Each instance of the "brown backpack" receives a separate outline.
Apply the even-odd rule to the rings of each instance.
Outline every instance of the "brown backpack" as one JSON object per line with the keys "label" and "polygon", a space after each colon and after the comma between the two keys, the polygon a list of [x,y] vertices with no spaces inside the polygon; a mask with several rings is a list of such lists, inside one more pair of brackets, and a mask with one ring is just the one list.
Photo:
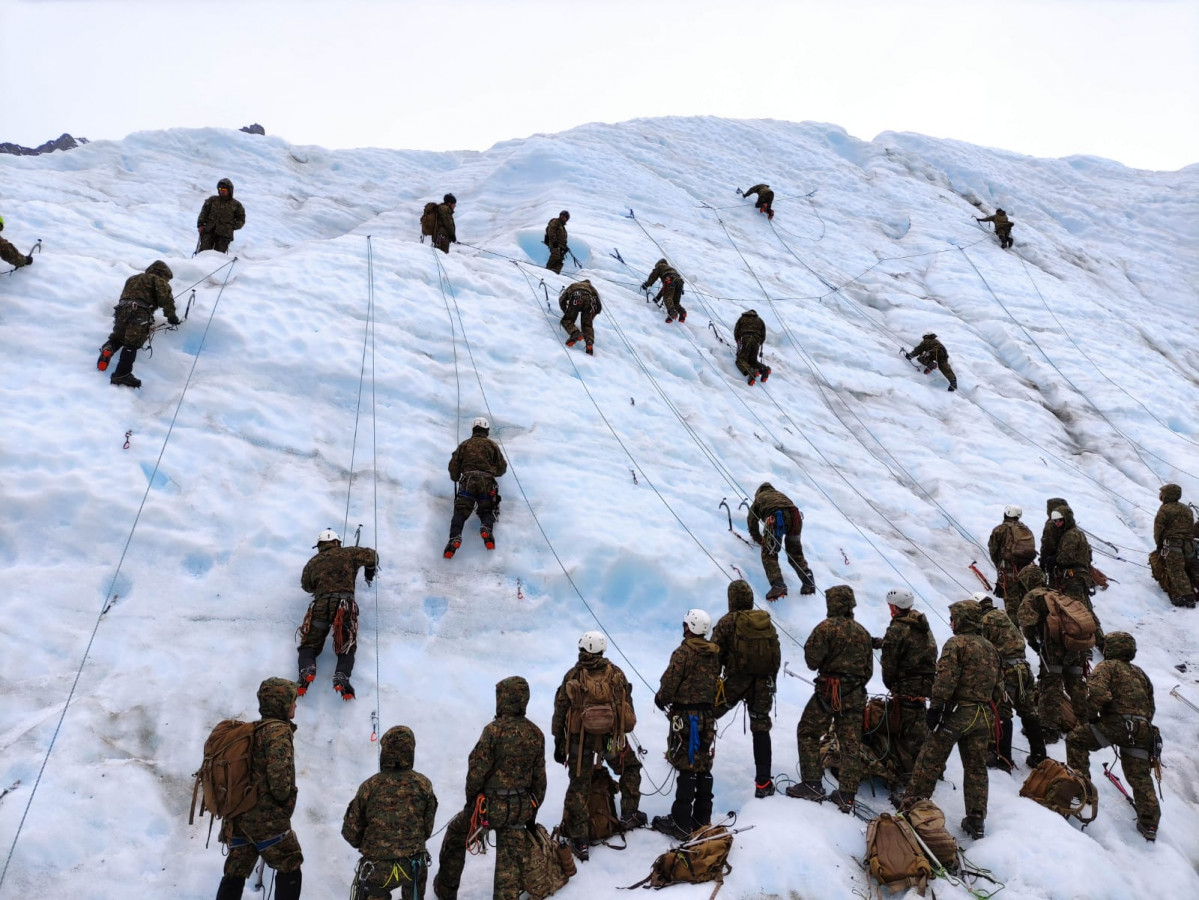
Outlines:
{"label": "brown backpack", "polygon": [[431,201],[425,204],[420,220],[422,237],[434,235],[437,223],[437,213],[438,203]]}
{"label": "brown backpack", "polygon": [[865,862],[872,876],[882,885],[898,892],[915,886],[920,896],[924,896],[928,881],[934,877],[933,869],[921,848],[912,828],[905,820],[883,813],[867,824]]}
{"label": "brown backpack", "polygon": [[730,674],[758,676],[776,676],[781,662],[781,653],[778,635],[768,611],[759,609],[751,609],[734,613],[733,639],[728,668]]}
{"label": "brown backpack", "polygon": [[659,856],[654,862],[649,876],[628,888],[646,887],[656,889],[679,883],[700,883],[713,881],[717,883],[708,900],[713,900],[723,884],[723,878],[733,869],[727,860],[733,844],[733,835],[727,828],[717,825],[706,825],[696,830],[687,841]]}
{"label": "brown backpack", "polygon": [[200,769],[196,772],[189,823],[194,823],[198,795],[200,800],[200,816],[207,812],[214,818],[233,818],[246,812],[257,804],[258,794],[251,767],[254,739],[258,729],[270,723],[263,721],[249,723],[234,719],[220,721],[212,730],[204,745],[204,756]]}
{"label": "brown backpack", "polygon": [[[1096,818],[1098,811],[1098,800],[1096,790],[1084,776],[1050,757],[1044,760],[1029,774],[1019,792],[1020,796],[1027,797],[1068,818],[1074,816],[1085,826]],[[1092,809],[1089,816],[1083,814],[1088,806]]]}
{"label": "brown backpack", "polygon": [[1018,570],[1032,562],[1036,556],[1036,547],[1034,533],[1020,521],[1006,523],[1001,551],[1001,559],[1010,563]]}
{"label": "brown backpack", "polygon": [[621,738],[635,727],[636,719],[627,690],[621,688],[618,670],[614,665],[608,664],[598,671],[579,667],[576,673],[565,685],[565,693],[570,705],[566,725],[568,736],[592,735]]}
{"label": "brown backpack", "polygon": [[530,900],[544,900],[566,885],[571,875],[575,873],[573,864],[569,873],[564,871],[559,850],[560,844],[547,831],[543,825],[537,823],[525,831],[528,848],[524,870],[524,890],[528,892]]}
{"label": "brown backpack", "polygon": [[906,814],[906,820],[919,837],[930,863],[938,864],[951,874],[957,873],[958,867],[958,845],[956,839],[947,831],[944,813],[928,799],[916,802]]}
{"label": "brown backpack", "polygon": [[624,830],[617,816],[615,797],[618,787],[604,766],[598,764],[592,771],[587,807],[588,811],[588,835],[590,843],[597,844],[602,843],[615,849],[624,849],[624,846],[616,846],[606,842],[614,836],[623,836]]}
{"label": "brown backpack", "polygon": [[1069,651],[1084,651],[1096,646],[1096,624],[1093,616],[1082,601],[1071,596],[1054,590],[1047,590],[1044,594],[1047,611],[1046,624],[1051,641]]}

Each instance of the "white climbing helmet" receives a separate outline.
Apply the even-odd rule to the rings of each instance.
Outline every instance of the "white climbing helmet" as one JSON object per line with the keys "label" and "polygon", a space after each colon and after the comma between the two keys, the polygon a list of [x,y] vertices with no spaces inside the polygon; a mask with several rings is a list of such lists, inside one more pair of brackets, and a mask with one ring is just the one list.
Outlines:
{"label": "white climbing helmet", "polygon": [[588,631],[581,636],[578,643],[579,648],[589,653],[596,654],[603,654],[607,646],[607,639],[603,632],[597,631]]}
{"label": "white climbing helmet", "polygon": [[1007,505],[1004,510],[1004,517],[1018,519],[1022,516],[1022,507],[1015,505]]}
{"label": "white climbing helmet", "polygon": [[489,420],[485,417],[480,416],[474,419],[472,423],[472,428],[481,428],[489,431],[491,426]]}
{"label": "white climbing helmet", "polygon": [[904,610],[911,609],[914,603],[914,596],[911,590],[900,588],[888,590],[886,597],[888,604]]}
{"label": "white climbing helmet", "polygon": [[690,609],[684,617],[683,623],[692,634],[700,636],[705,636],[711,628],[711,616],[706,612],[699,609]]}
{"label": "white climbing helmet", "polygon": [[317,540],[318,544],[324,542],[329,542],[340,541],[340,537],[336,532],[331,529],[325,529],[319,533]]}
{"label": "white climbing helmet", "polygon": [[988,592],[982,591],[977,591],[972,594],[972,599],[982,605],[993,605],[995,599]]}

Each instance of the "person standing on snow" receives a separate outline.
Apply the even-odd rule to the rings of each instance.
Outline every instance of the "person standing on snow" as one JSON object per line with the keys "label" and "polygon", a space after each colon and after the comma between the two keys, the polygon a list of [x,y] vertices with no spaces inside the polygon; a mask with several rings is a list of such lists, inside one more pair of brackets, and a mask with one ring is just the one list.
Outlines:
{"label": "person standing on snow", "polygon": [[150,264],[144,272],[130,277],[125,283],[120,299],[115,307],[112,332],[100,350],[96,368],[105,372],[116,349],[121,350],[116,369],[110,377],[110,384],[140,389],[142,383],[132,372],[138,351],[150,336],[154,326],[154,311],[162,307],[171,326],[179,325],[170,284],[173,272],[162,260]]}
{"label": "person standing on snow", "polygon": [[445,254],[449,254],[449,245],[457,242],[454,215],[456,204],[456,197],[451,193],[446,193],[443,198],[443,202],[437,207],[433,236],[433,245]]}
{"label": "person standing on snow", "polygon": [[204,203],[196,223],[200,238],[198,252],[214,249],[222,253],[226,253],[235,231],[241,229],[245,223],[245,211],[243,205],[233,197],[234,188],[230,178],[221,178],[217,185],[218,195],[210,196]]}
{"label": "person standing on snow", "polygon": [[569,251],[566,223],[570,218],[570,211],[564,210],[548,222],[543,241],[550,249],[550,257],[545,267],[556,274],[560,274],[563,267],[566,255]]}

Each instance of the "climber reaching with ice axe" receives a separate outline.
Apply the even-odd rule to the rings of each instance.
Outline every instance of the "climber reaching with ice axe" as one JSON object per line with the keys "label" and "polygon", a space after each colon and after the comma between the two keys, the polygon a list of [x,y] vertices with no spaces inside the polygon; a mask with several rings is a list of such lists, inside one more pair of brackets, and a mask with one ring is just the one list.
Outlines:
{"label": "climber reaching with ice axe", "polygon": [[742,196],[747,197],[751,195],[756,195],[755,207],[762,213],[767,214],[768,218],[772,220],[774,213],[772,207],[772,202],[774,198],[774,192],[766,183],[761,183],[742,191],[738,189],[737,193]]}
{"label": "climber reaching with ice axe", "polygon": [[814,594],[816,590],[813,575],[805,560],[800,538],[803,522],[802,514],[787,496],[767,482],[763,482],[758,488],[748,510],[747,525],[752,539],[761,546],[761,558],[766,576],[772,587],[766,595],[767,600],[774,601],[786,596],[787,589],[778,560],[780,551],[785,550],[788,562],[802,581],[801,594]]}
{"label": "climber reaching with ice axe", "polygon": [[[15,267],[6,274],[10,274],[18,269],[32,264],[34,251],[41,252],[41,238],[37,241],[27,254],[23,254],[11,243],[0,236],[0,258]],[[0,231],[3,231],[4,223],[3,217],[0,215]]]}

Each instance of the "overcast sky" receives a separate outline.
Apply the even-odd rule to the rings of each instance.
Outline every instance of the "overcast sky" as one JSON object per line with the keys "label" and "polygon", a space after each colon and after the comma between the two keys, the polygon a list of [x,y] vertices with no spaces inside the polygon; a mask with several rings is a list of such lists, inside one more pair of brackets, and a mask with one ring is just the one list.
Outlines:
{"label": "overcast sky", "polygon": [[208,0],[0,0],[0,140],[34,145],[63,133],[116,140],[135,130],[206,126],[238,127],[255,121],[292,142],[333,148],[367,146],[430,149],[484,149],[499,141],[566,129],[587,122],[693,114],[832,122],[867,140],[884,130],[912,131],[1041,156],[1093,154],[1143,168],[1174,169],[1199,161],[1199,0],[725,0]]}

